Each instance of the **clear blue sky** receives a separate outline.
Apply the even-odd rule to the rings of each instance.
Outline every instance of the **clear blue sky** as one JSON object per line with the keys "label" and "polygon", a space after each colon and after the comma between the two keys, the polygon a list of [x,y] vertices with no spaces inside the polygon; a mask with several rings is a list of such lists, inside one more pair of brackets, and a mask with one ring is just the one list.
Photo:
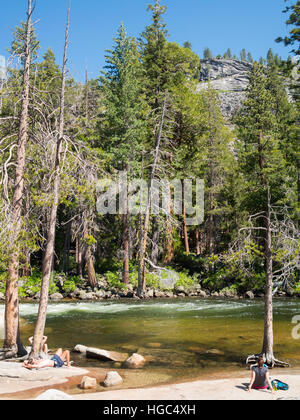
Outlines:
{"label": "clear blue sky", "polygon": [[[278,37],[288,33],[288,29],[285,23],[287,16],[281,12],[287,3],[281,0],[162,0],[162,4],[169,6],[165,18],[170,35],[170,40],[181,44],[188,40],[192,43],[194,51],[202,57],[203,49],[207,46],[212,50],[214,54],[223,53],[230,47],[233,53],[239,55],[240,49],[245,48],[251,52],[254,58],[265,57],[269,47],[285,59],[288,55],[289,49],[273,41]],[[86,62],[89,70],[89,77],[97,77],[104,63],[105,49],[112,47],[112,39],[121,21],[124,21],[128,34],[137,37],[151,20],[151,15],[145,11],[151,0],[72,0],[69,60],[69,69],[76,80],[83,80]],[[33,20],[39,20],[36,26],[37,33],[42,47],[42,55],[48,47],[52,48],[60,64],[62,60],[67,0],[36,0],[36,7]],[[20,21],[25,19],[27,0],[2,1],[0,17],[0,55],[7,55],[6,49],[11,43],[13,30]]]}

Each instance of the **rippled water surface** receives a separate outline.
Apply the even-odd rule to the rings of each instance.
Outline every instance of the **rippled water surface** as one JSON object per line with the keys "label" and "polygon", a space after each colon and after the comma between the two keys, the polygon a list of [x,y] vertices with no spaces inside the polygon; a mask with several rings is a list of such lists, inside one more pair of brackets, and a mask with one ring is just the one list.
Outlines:
{"label": "rippled water surface", "polygon": [[[50,348],[62,347],[71,349],[78,344],[131,353],[138,352],[148,357],[149,362],[146,369],[170,371],[173,377],[189,377],[219,370],[232,370],[243,366],[246,356],[261,350],[263,333],[263,301],[245,301],[185,299],[177,300],[138,302],[129,301],[107,302],[49,303],[46,331]],[[293,317],[300,314],[300,300],[275,300],[274,309],[275,355],[289,362],[296,367],[300,367],[300,340],[292,339],[292,330],[295,326],[292,322]],[[23,320],[21,334],[24,342],[33,332],[38,306],[31,304],[21,304],[20,313]],[[72,355],[74,362],[83,366],[107,366],[100,362]],[[213,349],[219,350],[211,354],[206,352]],[[3,313],[3,306],[0,306],[0,314]]]}

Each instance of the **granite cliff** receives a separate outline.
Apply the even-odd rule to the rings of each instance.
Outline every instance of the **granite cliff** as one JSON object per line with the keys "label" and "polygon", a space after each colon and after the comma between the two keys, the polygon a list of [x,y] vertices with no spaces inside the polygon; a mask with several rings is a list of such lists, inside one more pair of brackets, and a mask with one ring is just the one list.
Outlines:
{"label": "granite cliff", "polygon": [[242,62],[237,60],[217,59],[201,60],[201,71],[200,82],[198,88],[199,91],[205,89],[207,89],[209,80],[211,83],[213,88],[218,91],[221,104],[221,110],[223,115],[228,122],[230,122],[234,116],[239,110],[241,108],[242,102],[245,98],[245,92],[249,82],[249,73],[252,67],[252,64],[248,62]]}

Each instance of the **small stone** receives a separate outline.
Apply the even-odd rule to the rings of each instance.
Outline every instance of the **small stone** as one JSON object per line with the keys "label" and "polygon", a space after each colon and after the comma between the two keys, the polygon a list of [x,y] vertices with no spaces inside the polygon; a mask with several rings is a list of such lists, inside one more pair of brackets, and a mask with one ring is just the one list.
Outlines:
{"label": "small stone", "polygon": [[110,371],[112,372],[108,372],[105,379],[104,384],[105,387],[111,387],[121,385],[123,382],[123,380],[121,376],[115,371]]}
{"label": "small stone", "polygon": [[223,356],[225,353],[217,349],[212,349],[205,352],[208,354]]}
{"label": "small stone", "polygon": [[125,364],[127,368],[133,369],[137,369],[141,368],[145,365],[146,361],[146,359],[142,356],[136,353],[134,353],[130,358],[126,360]]}
{"label": "small stone", "polygon": [[87,376],[84,376],[81,381],[80,388],[83,389],[87,390],[90,389],[95,389],[97,386],[97,382],[96,378],[92,378]]}

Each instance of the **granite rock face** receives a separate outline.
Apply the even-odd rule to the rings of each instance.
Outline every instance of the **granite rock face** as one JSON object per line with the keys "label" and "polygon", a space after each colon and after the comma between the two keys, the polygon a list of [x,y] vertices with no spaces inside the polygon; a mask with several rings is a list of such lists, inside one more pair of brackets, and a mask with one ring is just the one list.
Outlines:
{"label": "granite rock face", "polygon": [[219,93],[219,97],[221,104],[221,110],[224,117],[227,121],[231,122],[236,113],[240,110],[242,103],[245,98],[245,92],[249,83],[249,73],[252,68],[252,64],[248,62],[242,62],[237,60],[217,59],[201,60],[201,71],[200,82],[198,86],[198,91],[208,89],[208,82],[210,81],[213,88]]}

